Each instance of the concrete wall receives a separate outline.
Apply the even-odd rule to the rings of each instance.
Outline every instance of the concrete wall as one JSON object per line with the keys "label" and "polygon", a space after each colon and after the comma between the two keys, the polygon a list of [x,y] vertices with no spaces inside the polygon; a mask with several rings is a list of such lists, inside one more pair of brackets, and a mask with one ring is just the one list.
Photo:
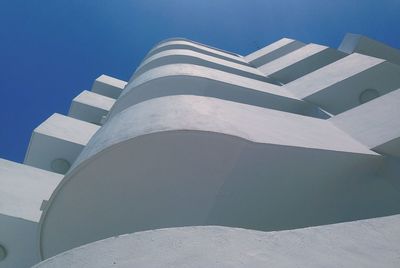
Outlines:
{"label": "concrete wall", "polygon": [[378,267],[395,268],[399,266],[398,252],[400,248],[400,216],[396,216],[302,229],[276,232],[262,232],[250,230],[214,226],[174,228],[128,234],[103,240],[77,248],[40,263],[36,268],[64,267],[108,267],[112,266],[123,267],[223,267],[278,267],[350,267],[371,268]]}
{"label": "concrete wall", "polygon": [[63,176],[50,172],[5,160],[0,158],[0,250],[4,251],[5,255],[3,260],[0,260],[0,267],[4,268],[29,267],[35,264],[40,260],[37,240],[38,222],[40,218],[42,202],[49,199],[53,191]]}

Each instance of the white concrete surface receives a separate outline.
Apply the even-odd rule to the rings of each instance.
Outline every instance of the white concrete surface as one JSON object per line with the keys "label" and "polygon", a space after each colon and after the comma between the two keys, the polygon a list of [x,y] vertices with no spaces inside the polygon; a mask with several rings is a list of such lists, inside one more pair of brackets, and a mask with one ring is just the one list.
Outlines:
{"label": "white concrete surface", "polygon": [[0,244],[4,249],[6,255],[4,259],[0,261],[0,267],[5,268],[21,268],[30,267],[40,261],[37,239],[37,233],[38,223],[20,218],[2,214],[0,212]]}
{"label": "white concrete surface", "polygon": [[202,47],[211,49],[224,54],[226,55],[230,55],[238,57],[244,57],[236,53],[231,51],[223,50],[225,49],[215,47],[208,44],[201,43],[193,40],[182,37],[171,37],[173,38],[168,38],[163,40],[155,45],[157,46],[161,44],[166,43],[172,41],[184,41],[188,42],[192,44],[198,45]]}
{"label": "white concrete surface", "polygon": [[271,44],[252,53],[244,57],[246,61],[247,61],[254,66],[257,67],[261,66],[280,57],[281,57],[304,46],[305,44],[301,42],[291,39],[287,38],[283,38]]}
{"label": "white concrete surface", "polygon": [[121,267],[172,267],[176,268],[191,267],[244,267],[273,267],[280,268],[307,267],[312,268],[327,267],[377,268],[375,267],[396,268],[400,266],[400,216],[395,216],[294,230],[275,232],[264,232],[235,228],[212,226],[162,229],[118,236],[95,242],[63,253],[34,266],[38,268],[85,267]]}
{"label": "white concrete surface", "polygon": [[158,228],[194,225],[224,225],[263,230],[280,230],[362,219],[400,213],[400,197],[398,189],[381,173],[385,168],[385,158],[371,151],[326,120],[311,118],[212,98],[189,96],[169,96],[150,100],[131,107],[116,115],[96,133],[79,157],[74,166],[54,193],[41,220],[41,255],[46,258],[80,245],[115,235]]}
{"label": "white concrete surface", "polygon": [[147,82],[158,76],[174,76],[183,75],[206,78],[220,81],[227,84],[235,85],[246,88],[249,88],[291,98],[295,98],[293,93],[286,90],[279,86],[268,83],[223,71],[203,66],[191,64],[169,64],[167,65],[161,66],[144,73],[136,78],[135,80],[128,84],[121,96],[122,97],[131,91],[134,87]]}
{"label": "white concrete surface", "polygon": [[321,118],[327,118],[328,116],[319,111],[316,106],[294,97],[292,94],[278,86],[245,77],[197,65],[187,64],[172,64],[155,68],[140,75],[126,87],[123,93],[110,111],[109,118],[121,111],[131,106],[146,100],[158,97],[173,95],[194,95],[214,97],[222,99],[268,108]]}
{"label": "white concrete surface", "polygon": [[316,71],[285,86],[285,88],[294,94],[302,98],[306,97],[317,92],[360,73],[378,65],[384,62],[384,60],[355,53]]}
{"label": "white concrete surface", "polygon": [[95,132],[99,129],[98,125],[93,124],[73,118],[59,114],[54,114],[33,131],[29,145],[26,154],[24,162],[25,164],[47,170],[62,173],[62,171],[52,169],[52,161],[59,159],[67,161],[69,165],[72,165],[79,154]]}
{"label": "white concrete surface", "polygon": [[115,78],[106,75],[102,75],[96,79],[93,84],[92,87],[91,91],[112,98],[117,99],[126,85],[128,83],[119,79]]}
{"label": "white concrete surface", "polygon": [[360,94],[367,89],[373,89],[378,91],[381,96],[400,87],[400,66],[385,61],[380,59],[355,53],[319,69],[292,82],[284,86],[285,89],[291,92],[299,98],[312,102],[328,112],[335,115],[360,105]]}
{"label": "white concrete surface", "polygon": [[[288,113],[209,97],[178,95],[157,98],[142,102],[127,109],[113,117],[97,133],[79,157],[76,164],[116,143],[139,136],[161,131],[184,130],[193,130],[214,132],[237,136],[257,143],[276,144],[291,146],[368,154],[375,154],[356,140],[349,138],[346,133],[338,129],[329,122],[325,120]],[[119,126],[123,128],[118,130]]]}
{"label": "white concrete surface", "polygon": [[314,44],[308,44],[275,60],[269,62],[263,65],[258,68],[261,72],[268,76],[272,77],[285,84],[297,79],[320,68],[329,64],[346,56],[347,54],[325,46]]}
{"label": "white concrete surface", "polygon": [[[400,136],[400,89],[398,89],[350,110],[331,118],[330,121],[370,148],[375,150],[380,153],[391,155],[399,157],[400,155],[400,144],[398,139]],[[379,147],[385,144],[392,141],[390,148],[385,147],[381,148]],[[389,149],[388,151],[384,149]]]}
{"label": "white concrete surface", "polygon": [[242,57],[225,52],[218,49],[212,48],[206,45],[192,42],[188,40],[180,40],[175,39],[173,40],[169,40],[162,42],[151,49],[144,59],[146,59],[149,57],[162,51],[173,49],[187,49],[191,50],[211,56],[234,62],[241,64],[248,65],[248,62]]}
{"label": "white concrete surface", "polygon": [[354,34],[348,33],[345,37],[340,45],[339,50],[343,51],[347,53],[358,53],[384,59],[396,64],[400,64],[400,50],[389,46],[378,41],[358,34]]}
{"label": "white concrete surface", "polygon": [[69,111],[68,116],[91,123],[100,125],[102,118],[108,114],[115,102],[115,99],[108,97],[89,91],[85,90],[76,97],[72,101]]}
{"label": "white concrete surface", "polygon": [[41,213],[40,208],[43,200],[47,200],[63,177],[62,175],[25,165],[2,159],[0,159],[0,214],[7,215],[35,222],[39,221]]}
{"label": "white concrete surface", "polygon": [[40,208],[43,200],[48,200],[53,191],[61,180],[62,176],[58,174],[46,171],[6,160],[0,158],[0,244],[6,251],[6,255],[5,259],[0,261],[0,267],[5,268],[29,267],[35,264],[39,261],[39,251],[37,241],[37,224],[40,218],[41,213]]}
{"label": "white concrete surface", "polygon": [[130,81],[131,82],[137,77],[143,73],[154,68],[164,65],[177,63],[182,64],[193,64],[207,67],[227,72],[262,81],[269,81],[258,69],[252,67],[226,60],[193,51],[182,49],[172,49],[170,50],[162,51],[158,53],[151,56],[141,63],[141,64],[136,70]]}

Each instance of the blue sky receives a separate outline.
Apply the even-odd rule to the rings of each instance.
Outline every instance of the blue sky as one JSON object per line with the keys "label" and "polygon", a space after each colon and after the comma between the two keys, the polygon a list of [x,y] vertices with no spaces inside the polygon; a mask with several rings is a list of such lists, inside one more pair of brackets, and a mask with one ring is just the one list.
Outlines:
{"label": "blue sky", "polygon": [[400,0],[141,0],[1,0],[0,5],[0,151],[0,157],[20,162],[22,161],[33,129],[54,112],[66,114],[72,99],[83,90],[90,89],[93,79],[104,73],[121,79],[127,80],[146,53],[153,45],[163,39],[171,37],[184,37],[244,55],[283,37],[290,37],[305,42],[312,42],[337,47],[346,32],[363,34],[400,49]]}

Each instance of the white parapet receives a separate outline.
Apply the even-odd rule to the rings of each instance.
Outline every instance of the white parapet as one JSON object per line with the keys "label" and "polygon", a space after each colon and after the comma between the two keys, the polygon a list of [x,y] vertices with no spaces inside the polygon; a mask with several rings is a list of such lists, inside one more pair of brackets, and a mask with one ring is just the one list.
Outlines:
{"label": "white parapet", "polygon": [[102,118],[106,116],[111,109],[115,102],[115,99],[89,91],[85,90],[76,97],[72,101],[68,116],[95,124],[101,124]]}
{"label": "white parapet", "polygon": [[400,249],[400,215],[395,216],[308,228],[276,232],[263,232],[245,229],[214,226],[201,226],[161,229],[124,235],[110,238],[82,246],[51,258],[34,267],[39,268],[68,267],[96,268],[101,267],[123,267],[162,268],[166,267],[183,268],[197,267],[218,268],[222,267],[241,268],[263,268],[267,267],[282,268],[304,267],[311,268],[335,268],[339,267],[368,268],[384,267],[389,268],[398,268],[400,264],[398,253]]}
{"label": "white parapet", "polygon": [[248,65],[248,62],[242,57],[238,55],[234,55],[233,53],[228,52],[202,44],[188,40],[179,38],[173,38],[162,42],[149,51],[144,60],[153,55],[158,53],[162,51],[174,49],[186,49],[191,50],[211,56],[234,62],[241,64]]}
{"label": "white parapet", "polygon": [[96,93],[112,98],[117,99],[126,85],[128,83],[127,82],[105,75],[101,75],[101,76],[97,78],[94,82],[91,90]]}
{"label": "white parapet", "polygon": [[285,84],[329,64],[346,56],[347,54],[328,47],[316,44],[309,44],[302,47],[275,60],[269,62],[257,68],[261,71],[261,72]]}
{"label": "white parapet", "polygon": [[41,206],[44,200],[48,200],[53,191],[61,180],[63,176],[58,174],[13,162],[2,159],[0,159],[0,250],[1,251],[0,268],[30,267],[39,261],[39,251],[37,241],[37,227],[41,214]]}
{"label": "white parapet", "polygon": [[285,55],[302,47],[306,44],[292,39],[287,38],[283,38],[269,45],[250,54],[244,57],[252,66],[258,67],[263,65]]}
{"label": "white parapet", "polygon": [[43,169],[63,174],[66,173],[84,147],[93,135],[99,129],[98,125],[93,124],[56,113],[51,116],[34,130],[31,138],[24,162],[25,164],[37,167]]}
{"label": "white parapet", "polygon": [[[400,87],[400,66],[393,64],[382,59],[372,57],[355,53],[328,65],[285,85],[283,88],[291,92],[297,97],[311,102],[319,106],[323,109],[332,114],[338,114],[361,104],[366,100],[364,97],[366,90],[376,91],[377,96],[385,94]],[[368,99],[375,96],[367,96]]]}
{"label": "white parapet", "polygon": [[137,77],[147,71],[152,69],[163,65],[174,64],[193,64],[207,67],[227,72],[262,81],[269,81],[267,77],[256,68],[226,60],[194,51],[183,49],[174,49],[170,50],[162,51],[151,56],[141,63],[141,64],[136,70],[133,76],[131,77],[130,82]]}
{"label": "white parapet", "polygon": [[331,118],[330,121],[370,148],[380,153],[400,157],[400,89],[398,89],[385,95],[370,101],[364,104]]}
{"label": "white parapet", "polygon": [[295,97],[289,92],[278,86],[238,75],[213,69],[207,67],[190,64],[171,64],[154,68],[140,75],[127,86],[111,110],[108,118],[133,105],[149,99],[154,98],[171,95],[196,95],[214,97],[237,102],[300,114],[316,117],[321,117],[326,118],[327,116],[319,112],[316,106]]}
{"label": "white parapet", "polygon": [[358,53],[380,58],[387,60],[396,64],[400,64],[400,50],[394,48],[380,42],[358,34],[352,34],[350,33],[345,36],[338,50],[348,53]]}

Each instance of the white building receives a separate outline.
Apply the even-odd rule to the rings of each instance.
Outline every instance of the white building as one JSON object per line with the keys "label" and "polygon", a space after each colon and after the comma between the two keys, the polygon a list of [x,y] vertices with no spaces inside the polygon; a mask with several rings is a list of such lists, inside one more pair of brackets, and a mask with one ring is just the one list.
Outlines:
{"label": "white building", "polygon": [[338,49],[284,38],[245,57],[184,39],[169,39],[158,44],[150,51],[128,82],[104,75],[96,79],[91,91],[84,91],[73,99],[68,115],[54,114],[34,130],[23,165],[0,159],[0,267],[101,267],[396,267],[400,267],[400,51],[365,37],[348,34]]}

